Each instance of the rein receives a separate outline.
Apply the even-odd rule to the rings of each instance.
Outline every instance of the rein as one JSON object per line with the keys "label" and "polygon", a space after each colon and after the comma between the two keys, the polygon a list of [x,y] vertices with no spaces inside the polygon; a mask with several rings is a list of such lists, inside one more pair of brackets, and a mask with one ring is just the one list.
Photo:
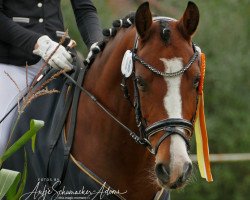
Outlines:
{"label": "rein", "polygon": [[[129,135],[138,143],[143,145],[145,144],[144,141],[141,141],[141,138],[129,128],[125,125],[117,118],[115,117],[113,113],[108,110],[94,95],[84,88],[79,84],[71,77],[65,72],[63,72],[64,76],[67,78],[75,85],[84,93],[94,102],[108,115],[123,128],[127,131],[128,131]],[[83,70],[82,68],[79,70]]]}

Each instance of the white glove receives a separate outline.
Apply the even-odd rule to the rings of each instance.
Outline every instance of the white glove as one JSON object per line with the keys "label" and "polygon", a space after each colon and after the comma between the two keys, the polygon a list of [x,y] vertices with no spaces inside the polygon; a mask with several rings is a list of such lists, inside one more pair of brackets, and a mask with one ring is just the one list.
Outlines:
{"label": "white glove", "polygon": [[[54,68],[59,69],[66,69],[66,71],[69,71],[73,69],[73,65],[71,64],[73,60],[71,56],[67,51],[61,44],[59,47],[50,59],[48,63],[48,64]],[[47,60],[54,50],[57,48],[58,44],[58,43],[53,41],[46,35],[42,36],[37,40],[37,44],[38,46],[34,51],[33,49],[33,53],[40,56],[45,60]]]}

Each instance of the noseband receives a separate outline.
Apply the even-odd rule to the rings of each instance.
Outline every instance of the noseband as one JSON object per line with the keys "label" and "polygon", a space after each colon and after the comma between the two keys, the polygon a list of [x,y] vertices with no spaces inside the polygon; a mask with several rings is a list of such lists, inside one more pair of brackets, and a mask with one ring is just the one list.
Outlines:
{"label": "noseband", "polygon": [[[190,147],[190,139],[194,130],[193,123],[185,119],[179,118],[170,118],[161,120],[156,122],[149,126],[147,126],[146,121],[142,115],[140,99],[140,95],[137,83],[139,78],[135,76],[135,62],[139,62],[141,64],[146,68],[155,74],[161,76],[170,78],[182,75],[186,71],[188,70],[198,57],[199,53],[195,45],[193,44],[194,53],[187,64],[180,70],[176,72],[170,73],[162,72],[158,70],[153,66],[147,63],[141,58],[137,55],[138,45],[138,35],[136,37],[133,49],[130,51],[132,52],[133,70],[132,75],[133,73],[134,95],[134,104],[136,120],[137,125],[139,129],[140,134],[139,138],[132,134],[132,138],[136,140],[137,142],[146,146],[152,154],[156,155],[159,147],[163,141],[172,135],[178,135],[183,138],[186,144],[188,151]],[[154,148],[150,141],[150,137],[160,132],[163,131],[164,133],[160,138]]]}
{"label": "noseband", "polygon": [[[151,153],[155,155],[157,152],[159,147],[164,140],[170,136],[176,134],[182,137],[184,140],[186,144],[188,151],[190,148],[190,138],[193,132],[193,126],[191,122],[187,120],[178,118],[171,118],[167,119],[156,122],[150,126],[145,129],[145,137],[151,146],[148,147]],[[161,131],[165,132],[164,133],[158,141],[154,148],[153,149],[152,145],[149,141],[149,140],[151,136]],[[188,132],[188,137],[185,132],[185,131]]]}

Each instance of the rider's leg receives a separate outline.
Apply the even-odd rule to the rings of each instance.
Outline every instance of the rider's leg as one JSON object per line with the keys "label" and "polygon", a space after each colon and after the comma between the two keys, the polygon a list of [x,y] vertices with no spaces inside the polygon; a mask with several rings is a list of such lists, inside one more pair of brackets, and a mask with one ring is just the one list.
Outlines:
{"label": "rider's leg", "polygon": [[[27,89],[26,84],[27,86],[26,79],[26,71],[25,67],[20,67],[11,65],[3,64],[0,63],[0,119],[2,119],[9,110],[13,107],[26,91]],[[5,150],[9,136],[10,136],[12,120],[16,111],[17,108],[10,113],[0,125],[0,155],[2,155]],[[35,76],[38,72],[42,65],[42,61],[41,61],[36,64],[28,67],[27,80],[29,85],[31,83]],[[14,83],[10,78],[11,77],[12,78],[18,86],[18,88],[16,87]],[[7,75],[8,73],[10,77],[8,77]]]}

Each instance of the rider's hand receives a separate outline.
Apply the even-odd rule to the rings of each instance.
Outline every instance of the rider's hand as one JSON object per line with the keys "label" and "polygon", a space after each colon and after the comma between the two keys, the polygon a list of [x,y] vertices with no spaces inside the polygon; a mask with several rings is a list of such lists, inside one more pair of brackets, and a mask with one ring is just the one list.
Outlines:
{"label": "rider's hand", "polygon": [[[51,66],[57,69],[65,69],[68,71],[72,70],[73,69],[73,65],[71,64],[73,60],[71,56],[67,51],[61,44],[59,47],[50,59],[48,63]],[[41,36],[37,41],[37,42],[33,51],[33,53],[40,56],[45,60],[47,60],[54,50],[57,48],[58,44],[58,43],[51,40],[48,36],[44,35],[45,36]]]}

